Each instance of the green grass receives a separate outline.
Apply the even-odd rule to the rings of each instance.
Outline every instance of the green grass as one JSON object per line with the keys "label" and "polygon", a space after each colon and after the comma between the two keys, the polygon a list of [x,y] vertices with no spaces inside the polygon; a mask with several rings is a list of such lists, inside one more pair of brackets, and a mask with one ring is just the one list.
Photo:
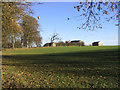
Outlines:
{"label": "green grass", "polygon": [[75,88],[117,88],[118,86],[118,71],[120,68],[118,68],[118,47],[116,46],[103,46],[99,47],[95,46],[86,46],[82,47],[73,46],[69,47],[56,47],[44,48],[24,49],[20,49],[4,51],[3,53],[2,68],[2,87],[5,88],[31,88],[29,87],[36,88],[48,87],[53,88],[70,88],[68,87]]}

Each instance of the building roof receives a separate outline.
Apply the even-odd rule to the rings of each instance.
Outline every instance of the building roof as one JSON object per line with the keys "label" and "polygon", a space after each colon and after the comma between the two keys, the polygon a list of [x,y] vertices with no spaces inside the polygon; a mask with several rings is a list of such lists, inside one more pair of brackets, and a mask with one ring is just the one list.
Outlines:
{"label": "building roof", "polygon": [[74,41],[70,41],[73,42],[78,42],[82,40],[72,40]]}
{"label": "building roof", "polygon": [[92,42],[94,43],[98,43],[102,41],[95,41],[97,42]]}

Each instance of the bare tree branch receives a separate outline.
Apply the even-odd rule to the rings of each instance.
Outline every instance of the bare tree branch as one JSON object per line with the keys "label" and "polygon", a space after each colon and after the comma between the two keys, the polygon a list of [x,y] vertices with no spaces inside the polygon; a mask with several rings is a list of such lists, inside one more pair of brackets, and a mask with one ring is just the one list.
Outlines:
{"label": "bare tree branch", "polygon": [[[109,21],[113,19],[116,20],[118,20],[119,15],[117,14],[119,13],[118,6],[118,2],[93,2],[91,1],[92,2],[85,1],[87,2],[82,2],[78,3],[81,5],[75,6],[73,7],[76,8],[79,13],[80,11],[80,15],[76,17],[80,17],[85,19],[83,23],[80,23],[80,26],[76,28],[81,29],[95,30],[97,27],[97,29],[102,28],[101,22],[103,22],[102,19],[106,20],[104,21]],[[70,17],[69,20],[71,19]]]}

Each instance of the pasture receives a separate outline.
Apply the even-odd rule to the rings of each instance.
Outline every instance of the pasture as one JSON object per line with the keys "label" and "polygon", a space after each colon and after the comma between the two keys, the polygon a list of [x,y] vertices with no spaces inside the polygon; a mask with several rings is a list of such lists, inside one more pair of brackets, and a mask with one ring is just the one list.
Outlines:
{"label": "pasture", "polygon": [[99,46],[101,47],[95,46],[85,46],[81,47],[75,46],[71,46],[67,47],[58,47],[40,48],[22,49],[18,49],[3,51],[2,60],[2,87],[5,88],[71,88],[117,88],[118,86],[118,71],[120,68],[118,68],[119,64],[118,63],[118,46]]}

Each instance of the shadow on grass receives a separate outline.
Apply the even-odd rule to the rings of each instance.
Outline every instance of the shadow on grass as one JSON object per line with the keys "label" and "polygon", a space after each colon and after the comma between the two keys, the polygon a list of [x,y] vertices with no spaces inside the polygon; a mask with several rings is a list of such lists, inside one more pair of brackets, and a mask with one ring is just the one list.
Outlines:
{"label": "shadow on grass", "polygon": [[[79,52],[65,53],[61,53],[45,54],[31,54],[15,55],[2,55],[3,60],[15,61],[19,62],[19,61],[27,64],[27,63],[35,63],[37,62],[37,64],[42,64],[40,63],[46,64],[46,63],[50,64],[48,63],[67,64],[77,64],[83,62],[104,62],[117,61],[118,59],[118,50],[110,50],[108,51],[99,51]],[[28,62],[26,63],[26,60]]]}
{"label": "shadow on grass", "polygon": [[[49,68],[55,68],[54,70],[58,73],[63,73],[65,74],[70,73],[78,76],[81,75],[87,75],[85,76],[96,75],[94,76],[98,75],[107,76],[112,76],[117,77],[118,63],[118,51],[116,48],[115,50],[111,50],[107,51],[108,50],[100,51],[96,51],[82,52],[66,53],[62,53],[46,54],[42,54],[22,55],[3,55],[3,65],[11,66],[15,66],[30,67],[34,66],[34,64],[41,65],[43,65],[43,67],[48,69]],[[51,66],[49,67],[44,66],[44,64],[51,64]]]}

